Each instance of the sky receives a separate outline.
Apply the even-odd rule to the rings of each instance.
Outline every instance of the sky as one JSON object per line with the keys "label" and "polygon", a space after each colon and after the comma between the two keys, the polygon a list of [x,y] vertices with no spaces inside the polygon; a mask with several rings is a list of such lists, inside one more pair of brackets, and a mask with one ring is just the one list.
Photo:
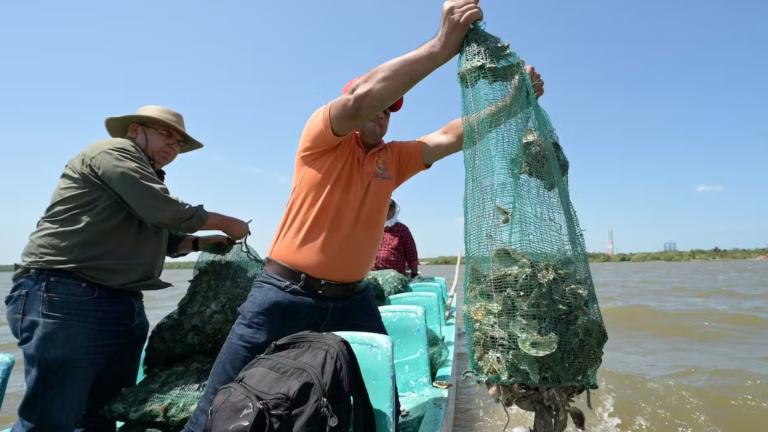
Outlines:
{"label": "sky", "polygon": [[[183,113],[190,133],[206,145],[204,149],[179,156],[167,169],[170,192],[187,202],[252,221],[249,243],[264,255],[287,202],[297,141],[306,119],[318,107],[336,97],[346,81],[429,40],[437,31],[442,3],[436,0],[232,1],[133,1],[129,2],[7,0],[0,3],[0,182],[5,193],[0,220],[0,263],[17,262],[28,237],[48,203],[65,163],[90,143],[106,138],[104,117],[133,113],[140,105],[161,104]],[[540,102],[550,115],[570,162],[570,194],[590,251],[604,251],[612,229],[616,252],[655,251],[671,240],[681,249],[767,247],[768,233],[765,172],[768,165],[768,54],[767,2],[746,0],[538,1],[483,0],[486,30],[502,38],[543,75],[547,90]],[[413,232],[421,256],[456,255],[463,246],[464,156],[456,153],[405,183],[393,194],[401,207],[400,218]],[[413,88],[405,97],[404,109],[392,116],[387,139],[413,139],[435,130],[462,113],[456,57]]]}

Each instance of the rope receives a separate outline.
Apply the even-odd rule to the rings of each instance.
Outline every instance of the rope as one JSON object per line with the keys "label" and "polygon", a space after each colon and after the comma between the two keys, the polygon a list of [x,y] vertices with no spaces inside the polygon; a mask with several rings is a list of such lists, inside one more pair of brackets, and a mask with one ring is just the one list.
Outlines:
{"label": "rope", "polygon": [[462,252],[461,249],[458,253],[457,261],[455,267],[453,282],[448,298],[448,304],[451,304],[455,293],[458,282],[458,277],[460,269],[460,265],[462,256]]}
{"label": "rope", "polygon": [[[262,262],[255,254],[254,256],[252,249],[247,245],[247,241],[248,237],[251,234],[250,229],[241,241],[234,243],[240,245],[241,251],[245,253],[248,258],[256,262]],[[248,221],[245,223],[249,225],[252,221],[252,219]]]}

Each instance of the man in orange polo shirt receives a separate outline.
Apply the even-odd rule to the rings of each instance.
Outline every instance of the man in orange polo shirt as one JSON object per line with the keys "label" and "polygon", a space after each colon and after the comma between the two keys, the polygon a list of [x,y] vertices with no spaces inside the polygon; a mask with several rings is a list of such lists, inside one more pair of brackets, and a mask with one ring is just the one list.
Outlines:
{"label": "man in orange polo shirt", "polygon": [[[275,340],[303,330],[330,331],[362,331],[386,334],[370,288],[361,282],[373,263],[380,242],[392,191],[409,178],[446,156],[462,149],[463,139],[462,118],[455,119],[440,129],[413,141],[383,142],[391,114],[401,108],[403,95],[417,83],[457,54],[470,25],[483,16],[476,0],[447,0],[443,5],[440,29],[434,38],[415,50],[382,64],[346,86],[341,96],[321,107],[310,116],[299,142],[290,198],[268,254],[266,269],[239,310],[239,315],[213,366],[204,395],[184,430],[198,432],[204,429],[212,399],[219,388],[233,380],[243,367]],[[538,74],[531,68],[530,73],[537,94],[543,93],[543,85]]]}

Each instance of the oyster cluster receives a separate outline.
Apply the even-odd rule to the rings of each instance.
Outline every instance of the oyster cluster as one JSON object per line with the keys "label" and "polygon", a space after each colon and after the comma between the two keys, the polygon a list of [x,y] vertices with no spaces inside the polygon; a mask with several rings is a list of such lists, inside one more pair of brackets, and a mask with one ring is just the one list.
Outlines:
{"label": "oyster cluster", "polygon": [[603,349],[607,336],[589,281],[577,278],[573,260],[565,259],[556,262],[534,261],[528,256],[510,248],[498,248],[491,255],[491,271],[483,272],[477,262],[470,264],[465,303],[465,315],[472,344],[474,374],[488,387],[490,395],[506,406],[514,405],[535,413],[534,432],[560,432],[566,429],[569,416],[579,430],[584,428],[584,414],[571,404],[574,397],[586,389],[595,387],[595,373],[601,362]]}
{"label": "oyster cluster", "polygon": [[[527,128],[523,136],[523,157],[521,169],[521,173],[537,179],[541,181],[543,186],[547,191],[551,191],[555,189],[557,185],[557,177],[550,168],[549,163],[550,158],[544,141],[533,128]],[[555,139],[551,141],[559,171],[560,178],[566,177],[569,170],[569,163],[560,145]]]}
{"label": "oyster cluster", "polygon": [[462,57],[458,74],[461,86],[465,88],[472,88],[481,80],[491,84],[498,82],[510,82],[523,70],[525,63],[511,50],[510,45],[496,36],[486,32],[476,25],[467,33],[461,53]]}
{"label": "oyster cluster", "polygon": [[491,259],[491,271],[484,273],[476,263],[470,266],[465,311],[472,343],[474,373],[493,382],[526,384],[531,386],[594,385],[594,375],[601,362],[603,350],[607,335],[589,282],[575,278],[575,264],[564,260],[556,263],[531,260],[528,256],[506,247],[495,250]]}

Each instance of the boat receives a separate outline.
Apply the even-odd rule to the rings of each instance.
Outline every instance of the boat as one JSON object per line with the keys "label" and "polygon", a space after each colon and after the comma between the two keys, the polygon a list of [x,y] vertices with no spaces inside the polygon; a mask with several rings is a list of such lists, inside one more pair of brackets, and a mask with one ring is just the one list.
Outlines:
{"label": "boat", "polygon": [[[336,332],[350,343],[358,360],[374,411],[377,432],[395,430],[395,382],[399,395],[400,406],[399,431],[404,432],[433,432],[449,429],[452,423],[454,394],[457,372],[454,366],[455,353],[454,348],[456,332],[456,297],[448,294],[444,279],[436,277],[434,282],[416,282],[410,284],[412,292],[397,294],[388,297],[387,304],[379,308],[389,336],[357,332]],[[431,379],[427,327],[442,338],[445,349],[444,360],[439,366]]]}
{"label": "boat", "polygon": [[[362,332],[335,332],[350,343],[358,360],[373,407],[378,432],[394,432],[396,415],[400,417],[399,432],[434,432],[449,429],[452,423],[454,394],[457,372],[454,366],[454,345],[456,333],[456,303],[455,290],[459,267],[457,263],[453,286],[449,292],[444,278],[435,277],[409,284],[411,292],[392,295],[379,309],[389,336]],[[444,349],[443,361],[435,371],[430,369],[428,338],[429,329],[442,338]],[[0,355],[0,386],[7,383],[13,364],[13,354]],[[395,412],[395,388],[399,392],[400,413]],[[143,370],[141,366],[137,382],[143,380]],[[2,386],[0,393],[0,405],[6,390]]]}

